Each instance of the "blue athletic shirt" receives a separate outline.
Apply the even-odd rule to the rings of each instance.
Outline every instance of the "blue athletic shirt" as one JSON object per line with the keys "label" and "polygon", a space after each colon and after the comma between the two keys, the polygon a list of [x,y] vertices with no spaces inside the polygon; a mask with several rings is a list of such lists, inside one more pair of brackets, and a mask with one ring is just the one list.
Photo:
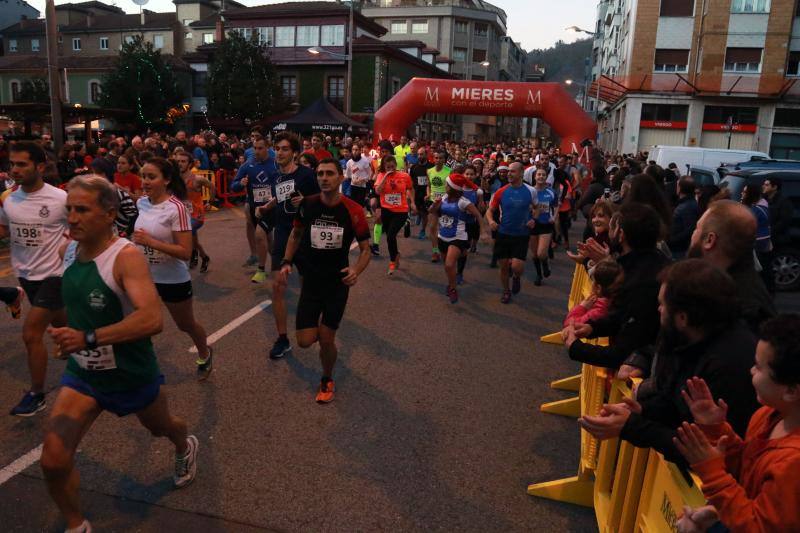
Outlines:
{"label": "blue athletic shirt", "polygon": [[455,240],[467,240],[466,223],[467,214],[466,210],[471,203],[466,197],[462,195],[455,201],[450,201],[447,196],[444,196],[440,205],[439,214],[439,229],[438,234],[440,239],[447,242]]}
{"label": "blue athletic shirt", "polygon": [[[467,198],[469,201],[477,207],[478,203],[478,197],[479,191],[482,193],[481,189],[476,189],[474,190],[466,188],[463,192],[463,197]],[[477,221],[474,216],[469,214],[465,214],[467,224],[472,224]]]}
{"label": "blue athletic shirt", "polygon": [[271,158],[264,161],[257,161],[253,160],[245,163],[240,167],[235,178],[231,184],[231,190],[235,192],[239,192],[244,188],[240,181],[247,176],[248,182],[246,187],[247,201],[252,207],[263,205],[269,202],[273,196],[273,183],[279,172],[275,159]]}
{"label": "blue athletic shirt", "polygon": [[493,196],[490,205],[492,209],[499,210],[499,225],[498,232],[505,235],[516,236],[527,236],[531,233],[527,225],[531,217],[531,207],[537,206],[537,194],[533,187],[523,183],[518,187],[514,187],[510,184],[503,185]]}
{"label": "blue athletic shirt", "polygon": [[542,224],[547,224],[552,223],[558,206],[558,201],[556,193],[549,186],[541,190],[536,189],[538,202],[538,206],[540,210],[535,222]]}
{"label": "blue athletic shirt", "polygon": [[320,191],[316,176],[312,169],[298,164],[296,170],[289,174],[283,174],[279,171],[275,179],[272,183],[272,193],[278,203],[275,209],[275,218],[276,228],[280,228],[288,232],[291,231],[297,208],[291,205],[290,198],[290,194],[294,191],[298,191],[305,197],[319,193]]}
{"label": "blue athletic shirt", "polygon": [[[247,162],[253,162],[255,159],[255,150],[252,146],[244,150],[244,155]],[[268,148],[268,158],[274,160],[275,158],[275,153],[272,148]]]}

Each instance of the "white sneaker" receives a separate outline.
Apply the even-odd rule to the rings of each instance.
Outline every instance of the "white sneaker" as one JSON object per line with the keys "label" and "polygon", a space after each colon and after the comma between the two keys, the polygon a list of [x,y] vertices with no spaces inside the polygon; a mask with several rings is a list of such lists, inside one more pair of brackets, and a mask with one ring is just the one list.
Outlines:
{"label": "white sneaker", "polygon": [[84,521],[78,526],[74,528],[67,528],[64,533],[92,533],[92,528],[90,522],[84,518]]}
{"label": "white sneaker", "polygon": [[176,455],[175,462],[174,484],[176,488],[181,488],[186,486],[194,480],[196,473],[196,463],[199,445],[198,439],[193,435],[189,435],[187,438],[188,449],[185,455],[181,457]]}

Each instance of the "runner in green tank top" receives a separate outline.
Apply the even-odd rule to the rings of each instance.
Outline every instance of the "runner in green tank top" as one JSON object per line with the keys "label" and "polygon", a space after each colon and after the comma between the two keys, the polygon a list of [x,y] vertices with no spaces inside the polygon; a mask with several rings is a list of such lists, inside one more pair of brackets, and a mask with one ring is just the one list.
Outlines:
{"label": "runner in green tank top", "polygon": [[[427,170],[428,180],[428,195],[426,199],[430,206],[438,199],[443,197],[447,194],[446,181],[452,170],[445,165],[447,154],[446,152],[437,152],[434,156],[434,160],[435,166]],[[432,244],[432,262],[436,263],[440,261],[441,257],[440,251],[438,247],[438,217],[431,215],[429,225],[428,233]]]}
{"label": "runner in green tank top", "polygon": [[65,269],[62,288],[68,323],[67,327],[49,328],[48,332],[64,354],[69,354],[69,361],[47,425],[41,459],[41,463],[49,491],[65,518],[70,531],[87,532],[92,529],[81,513],[78,497],[79,477],[72,460],[82,438],[102,411],[107,410],[119,416],[136,414],[141,424],[155,436],[165,436],[171,440],[176,449],[174,483],[180,489],[195,478],[198,439],[188,434],[186,423],[170,414],[165,393],[159,386],[163,383],[150,338],[162,330],[161,306],[144,257],[137,247],[128,241],[114,236],[112,228],[116,216],[118,197],[114,188],[105,178],[97,176],[78,176],[70,181],[67,202],[68,221],[73,241],[63,251]]}

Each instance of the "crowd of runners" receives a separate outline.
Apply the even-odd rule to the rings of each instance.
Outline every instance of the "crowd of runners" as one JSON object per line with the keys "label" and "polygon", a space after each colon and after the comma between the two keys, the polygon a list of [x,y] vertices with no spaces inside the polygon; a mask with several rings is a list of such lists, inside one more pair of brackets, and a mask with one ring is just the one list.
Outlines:
{"label": "crowd of runners", "polygon": [[[244,194],[245,223],[241,236],[251,250],[244,264],[255,268],[250,283],[271,283],[275,339],[267,357],[276,360],[291,355],[287,286],[296,271],[301,284],[294,320],[296,345],[305,348],[318,344],[322,369],[316,402],[331,403],[335,394],[336,334],[346,310],[349,292],[372,260],[387,254],[386,276],[394,276],[408,268],[401,237],[430,243],[430,262],[442,264],[442,291],[453,305],[459,303],[459,287],[470,278],[466,266],[481,246],[490,266],[497,269],[498,301],[510,305],[528,278],[538,287],[547,281],[555,253],[590,268],[597,290],[566,317],[563,334],[571,359],[613,368],[619,377],[698,376],[712,382],[719,378],[700,366],[669,372],[657,354],[724,327],[706,330],[691,301],[703,301],[712,311],[719,302],[702,292],[704,286],[729,283],[743,310],[724,324],[743,319],[749,327],[736,349],[752,348],[739,362],[747,375],[736,374],[726,384],[739,387],[740,397],[728,401],[737,420],[747,421],[755,410],[755,393],[744,394],[760,325],[797,319],[776,316],[769,283],[770,267],[758,261],[758,209],[765,209],[767,221],[779,215],[780,182],[765,187],[763,202],[749,206],[723,198],[724,192],[698,189],[691,180],[647,161],[646,153],[620,157],[588,148],[581,154],[563,152],[535,141],[491,144],[400,139],[372,144],[357,138],[332,138],[317,134],[304,140],[289,131],[270,136],[255,127],[246,141],[212,134],[166,138],[107,139],[88,156],[72,146],[55,161],[45,142],[20,141],[4,148],[9,170],[0,205],[0,238],[7,238],[18,286],[0,287],[0,295],[15,320],[21,317],[23,300],[30,302],[21,327],[32,384],[10,414],[27,418],[45,409],[46,339],[52,339],[56,358],[68,360],[58,394],[50,411],[41,462],[50,493],[67,521],[68,531],[91,531],[78,503],[78,474],[72,461],[80,441],[103,410],[122,416],[133,414],[155,436],[166,436],[175,446],[174,486],[183,487],[195,478],[199,441],[169,409],[152,338],[163,329],[162,303],[179,330],[189,336],[197,349],[196,378],[205,382],[214,370],[214,352],[193,309],[192,270],[201,275],[214,267],[201,239],[207,211],[214,208],[215,181],[204,171],[235,170],[226,189]],[[758,398],[786,414],[786,435],[799,435],[796,418],[800,403],[797,348],[783,350],[787,339],[769,337],[776,349],[761,358],[788,358],[779,377],[759,377],[783,389],[783,400]],[[625,432],[640,441],[649,429],[639,406],[612,407],[580,424],[602,439]],[[700,436],[688,424],[667,443],[674,456],[697,460]],[[682,401],[677,381],[652,381],[651,397]],[[699,380],[685,397],[696,422],[704,417],[698,398],[708,391]],[[579,342],[583,337],[612,336],[608,348]],[[570,227],[579,222],[580,241],[570,249]],[[664,318],[668,306],[683,318]],[[678,297],[674,286],[688,281]],[[530,256],[534,272],[524,274]]]}

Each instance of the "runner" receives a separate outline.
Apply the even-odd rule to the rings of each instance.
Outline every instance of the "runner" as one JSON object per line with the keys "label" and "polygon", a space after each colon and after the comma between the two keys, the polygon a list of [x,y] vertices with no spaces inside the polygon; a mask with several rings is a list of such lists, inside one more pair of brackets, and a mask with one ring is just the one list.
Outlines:
{"label": "runner", "polygon": [[186,204],[189,210],[192,235],[192,253],[189,263],[189,269],[196,267],[198,262],[198,256],[201,261],[200,272],[207,273],[210,258],[206,253],[199,240],[198,233],[200,228],[204,225],[205,217],[205,207],[203,199],[203,187],[209,187],[211,199],[215,197],[216,193],[214,185],[210,180],[197,175],[192,172],[193,157],[187,151],[176,151],[174,156],[187,189],[188,202]]}
{"label": "runner", "polygon": [[141,248],[148,262],[157,291],[178,328],[191,337],[198,351],[197,368],[197,377],[201,382],[208,378],[213,369],[213,351],[207,343],[206,331],[195,319],[193,311],[191,278],[187,263],[191,256],[191,229],[189,215],[183,202],[186,200],[186,186],[180,175],[179,169],[168,160],[153,157],[142,169],[144,195],[137,204],[139,212],[132,241]]}
{"label": "runner", "polygon": [[[479,210],[479,217],[474,217],[468,213],[466,216],[466,228],[470,246],[469,253],[477,253],[477,244],[480,238],[481,231],[479,222],[481,215],[485,210],[483,191],[478,185],[478,172],[477,168],[471,165],[467,165],[464,169],[464,175],[466,182],[463,195]],[[463,273],[466,265],[468,254],[463,254],[459,259],[457,280],[459,285],[463,283]]]}
{"label": "runner", "polygon": [[188,434],[186,423],[170,414],[166,394],[159,388],[163,381],[150,338],[162,330],[162,317],[157,295],[143,255],[127,240],[114,236],[112,227],[115,214],[117,195],[111,184],[102,176],[79,176],[70,181],[67,203],[71,237],[76,240],[68,244],[64,253],[63,295],[66,305],[69,326],[48,329],[48,333],[69,359],[47,426],[41,458],[41,465],[50,494],[66,520],[69,532],[89,532],[93,529],[81,512],[79,501],[79,475],[74,466],[74,455],[83,437],[103,410],[122,416],[135,413],[141,424],[155,436],[166,436],[175,446],[174,484],[178,489],[187,485],[195,478],[198,447],[197,437]]}
{"label": "runner", "polygon": [[555,216],[558,205],[558,199],[555,193],[547,184],[547,171],[543,168],[538,168],[534,174],[535,184],[534,188],[537,195],[537,205],[534,219],[535,225],[530,231],[530,237],[529,244],[537,274],[534,284],[541,287],[543,277],[546,278],[550,276],[550,272],[548,255],[552,238],[553,232],[558,230],[555,226]]}
{"label": "runner", "polygon": [[[492,230],[497,232],[494,248],[494,253],[500,263],[500,277],[503,290],[501,302],[507,305],[511,300],[511,295],[519,293],[521,285],[521,276],[524,272],[524,264],[526,260],[530,230],[535,225],[532,218],[533,210],[537,204],[537,194],[533,187],[522,182],[524,167],[519,161],[510,164],[508,177],[509,183],[498,190],[493,196],[486,214],[486,219]],[[513,276],[513,289],[509,290],[509,276]],[[499,213],[499,224],[495,217]]]}
{"label": "runner", "polygon": [[463,275],[463,269],[457,275],[457,268],[461,268],[461,260],[467,253],[469,246],[469,236],[467,230],[467,215],[472,216],[476,221],[480,218],[480,214],[476,206],[464,196],[464,190],[471,185],[464,175],[452,173],[446,178],[447,192],[445,196],[437,198],[431,208],[431,213],[438,218],[438,247],[445,253],[444,267],[448,282],[447,293],[451,303],[457,303],[458,297],[456,286],[458,282],[457,277]]}
{"label": "runner", "polygon": [[257,137],[253,143],[253,158],[240,167],[234,180],[231,184],[231,190],[238,193],[244,188],[246,192],[247,217],[253,227],[262,229],[254,234],[257,270],[250,281],[259,284],[265,282],[267,278],[266,269],[267,254],[272,245],[272,230],[274,226],[274,213],[259,214],[258,207],[268,204],[272,199],[272,184],[278,173],[278,168],[275,158],[271,157],[268,143],[263,137]]}
{"label": "runner", "polygon": [[[285,285],[295,259],[302,277],[302,283],[296,317],[296,333],[298,345],[306,349],[319,341],[322,376],[316,399],[319,404],[333,401],[335,389],[333,372],[337,357],[335,335],[344,313],[349,291],[370,262],[369,230],[362,207],[339,193],[339,186],[343,179],[340,166],[332,159],[323,159],[317,167],[317,178],[321,193],[304,198],[298,210],[277,279]],[[357,239],[360,255],[354,267],[349,266],[349,253],[352,240]]]}
{"label": "runner", "polygon": [[383,232],[382,215],[380,196],[375,189],[375,184],[384,158],[389,157],[393,157],[393,147],[389,141],[384,140],[379,143],[379,158],[373,158],[371,163],[373,168],[373,181],[371,185],[370,204],[375,217],[373,228],[373,243],[371,246],[371,253],[375,256],[379,256],[380,240]]}
{"label": "runner", "polygon": [[[428,189],[426,199],[430,202],[434,202],[439,198],[446,194],[446,178],[451,174],[451,169],[444,165],[448,154],[445,152],[437,152],[434,157],[434,166],[427,171],[428,179]],[[431,262],[437,262],[442,258],[438,246],[438,221],[437,217],[431,217],[428,230],[433,248],[432,253]]]}
{"label": "runner", "polygon": [[426,240],[426,229],[429,223],[428,214],[428,209],[429,205],[426,205],[426,199],[428,195],[428,170],[434,166],[428,160],[427,152],[425,148],[419,148],[416,153],[416,162],[411,165],[409,173],[412,179],[414,186],[414,192],[415,196],[414,203],[416,207],[418,215],[420,228],[418,236],[419,240]]}
{"label": "runner", "polygon": [[392,155],[387,155],[382,160],[379,168],[381,172],[376,179],[375,192],[379,194],[383,224],[385,229],[390,256],[388,275],[393,275],[399,266],[399,257],[397,241],[397,235],[407,222],[409,208],[416,214],[413,195],[413,184],[409,175],[396,169],[396,158]]}
{"label": "runner", "polygon": [[[279,271],[292,228],[293,221],[303,197],[319,193],[319,187],[313,171],[306,167],[298,165],[295,161],[301,146],[298,136],[290,132],[281,132],[275,138],[276,161],[279,167],[278,175],[272,182],[272,201],[256,209],[262,217],[273,211],[275,224],[274,240],[272,249],[271,268],[273,272]],[[272,283],[272,308],[278,333],[278,337],[269,353],[270,359],[279,359],[291,353],[291,346],[287,333],[286,284],[274,279]]]}
{"label": "runner", "polygon": [[66,192],[44,183],[42,175],[47,163],[45,152],[37,143],[20,141],[9,147],[10,174],[18,188],[7,195],[0,207],[0,238],[9,237],[12,267],[31,305],[23,324],[22,338],[26,348],[31,379],[31,388],[11,411],[12,416],[30,417],[46,407],[44,389],[48,357],[43,337],[49,324],[61,326],[66,323],[61,295],[61,281],[62,267],[57,248],[63,243],[67,228],[66,211]]}
{"label": "runner", "polygon": [[352,200],[356,203],[364,208],[366,200],[369,182],[373,179],[372,167],[370,158],[362,154],[360,144],[354,143],[351,150],[352,156],[347,162],[345,170],[346,179],[351,179],[351,184],[350,191]]}

